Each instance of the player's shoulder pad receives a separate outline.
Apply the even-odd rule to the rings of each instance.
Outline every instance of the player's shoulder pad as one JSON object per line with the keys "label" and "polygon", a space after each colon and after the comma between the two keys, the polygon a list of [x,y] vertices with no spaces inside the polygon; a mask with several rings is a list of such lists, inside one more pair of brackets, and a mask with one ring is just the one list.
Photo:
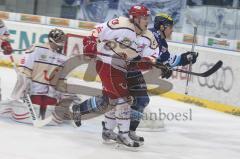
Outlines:
{"label": "player's shoulder pad", "polygon": [[156,49],[158,46],[158,44],[154,35],[150,30],[146,30],[142,35],[142,37],[144,37],[150,41],[150,46],[152,49]]}
{"label": "player's shoulder pad", "polygon": [[38,43],[36,44],[34,44],[29,47],[25,52],[27,54],[34,52],[36,50],[41,49],[39,50],[44,49],[49,49],[49,45],[45,43],[46,44]]}
{"label": "player's shoulder pad", "polygon": [[130,22],[129,18],[123,17],[120,17],[113,19],[107,22],[107,26],[111,29],[115,30],[120,29],[126,29],[130,30],[134,32],[135,28],[134,30],[134,25]]}

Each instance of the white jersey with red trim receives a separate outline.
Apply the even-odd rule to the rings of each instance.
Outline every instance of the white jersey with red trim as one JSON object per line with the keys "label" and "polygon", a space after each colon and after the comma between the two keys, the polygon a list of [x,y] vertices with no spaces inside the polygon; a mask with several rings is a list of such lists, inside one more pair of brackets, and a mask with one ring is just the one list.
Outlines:
{"label": "white jersey with red trim", "polygon": [[19,70],[28,78],[32,80],[31,91],[31,95],[46,95],[54,98],[58,98],[58,94],[54,87],[57,83],[60,77],[60,73],[67,58],[66,56],[61,54],[57,53],[50,49],[49,44],[46,44],[42,45],[36,45],[27,51],[23,59],[21,59]]}
{"label": "white jersey with red trim", "polygon": [[139,55],[144,57],[147,56],[157,55],[159,51],[158,44],[156,41],[154,36],[151,31],[147,30],[143,34],[139,35],[135,32],[135,27],[133,23],[131,23],[129,19],[124,17],[118,17],[120,18],[113,19],[105,23],[99,24],[93,32],[93,35],[98,37],[100,43],[98,49],[99,52],[110,55],[109,57],[98,55],[98,56],[102,62],[110,64],[115,68],[126,72],[126,63],[124,60],[120,60],[113,58],[114,56],[118,57],[123,57],[129,60],[133,59]]}

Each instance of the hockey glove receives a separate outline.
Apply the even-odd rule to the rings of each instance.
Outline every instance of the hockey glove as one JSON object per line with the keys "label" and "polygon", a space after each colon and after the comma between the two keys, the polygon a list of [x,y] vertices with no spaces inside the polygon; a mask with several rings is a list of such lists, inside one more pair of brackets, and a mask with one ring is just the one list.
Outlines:
{"label": "hockey glove", "polygon": [[166,79],[170,78],[172,74],[172,70],[170,65],[169,64],[169,63],[162,64],[164,63],[162,63],[157,61],[155,65],[156,68],[161,69],[162,73],[161,76],[162,78],[166,78]]}
{"label": "hockey glove", "polygon": [[2,51],[3,49],[3,54],[6,55],[10,55],[13,51],[11,44],[7,41],[3,41],[1,45]]}
{"label": "hockey glove", "polygon": [[97,38],[93,36],[86,36],[88,37],[84,37],[83,40],[83,47],[84,45],[83,50],[84,55],[85,55],[91,58],[95,58],[97,53],[97,40],[96,40]]}
{"label": "hockey glove", "polygon": [[188,52],[181,54],[181,56],[180,65],[183,66],[190,64],[191,61],[193,65],[196,61],[198,56],[198,53],[196,52]]}

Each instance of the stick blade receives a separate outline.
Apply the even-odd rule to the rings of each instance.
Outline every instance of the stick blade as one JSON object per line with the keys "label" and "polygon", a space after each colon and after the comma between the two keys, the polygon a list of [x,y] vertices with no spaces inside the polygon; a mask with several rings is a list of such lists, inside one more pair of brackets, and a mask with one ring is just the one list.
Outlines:
{"label": "stick blade", "polygon": [[217,62],[212,68],[205,72],[201,74],[201,77],[207,77],[211,75],[217,71],[218,69],[222,67],[223,63],[221,60]]}
{"label": "stick blade", "polygon": [[33,122],[33,126],[39,128],[45,126],[51,122],[52,120],[52,116],[49,116],[49,117],[43,120],[36,120]]}
{"label": "stick blade", "polygon": [[180,69],[171,69],[174,71],[186,73],[188,74],[197,76],[202,77],[207,77],[211,75],[217,71],[218,69],[222,67],[223,63],[220,59],[214,66],[205,72],[201,73],[198,73],[184,70]]}

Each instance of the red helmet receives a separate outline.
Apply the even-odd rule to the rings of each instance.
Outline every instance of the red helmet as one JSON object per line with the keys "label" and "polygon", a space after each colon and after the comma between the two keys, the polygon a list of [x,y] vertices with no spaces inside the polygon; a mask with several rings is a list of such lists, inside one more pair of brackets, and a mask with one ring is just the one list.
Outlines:
{"label": "red helmet", "polygon": [[142,5],[136,5],[132,6],[129,10],[128,15],[129,13],[129,18],[132,19],[135,17],[145,16],[149,16],[150,14],[150,12],[148,8]]}

